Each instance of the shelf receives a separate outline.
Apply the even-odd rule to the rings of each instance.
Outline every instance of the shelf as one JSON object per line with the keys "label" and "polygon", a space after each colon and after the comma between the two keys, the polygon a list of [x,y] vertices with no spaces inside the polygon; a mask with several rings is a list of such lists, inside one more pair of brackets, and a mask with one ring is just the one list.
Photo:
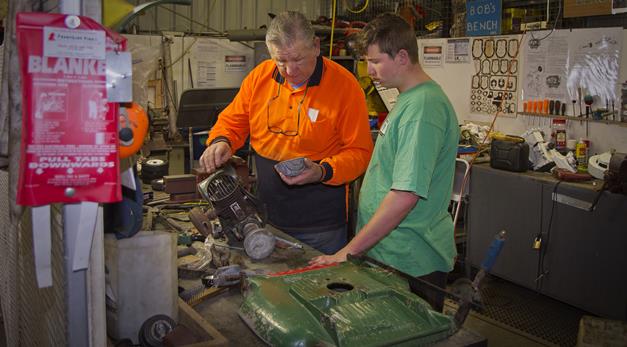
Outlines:
{"label": "shelf", "polygon": [[555,115],[540,113],[518,112],[518,115],[533,117],[556,118],[560,118],[573,121],[582,121],[598,123],[602,123],[611,125],[613,124],[618,125],[623,127],[627,127],[627,122],[624,122],[604,119],[598,120],[590,118],[569,116]]}

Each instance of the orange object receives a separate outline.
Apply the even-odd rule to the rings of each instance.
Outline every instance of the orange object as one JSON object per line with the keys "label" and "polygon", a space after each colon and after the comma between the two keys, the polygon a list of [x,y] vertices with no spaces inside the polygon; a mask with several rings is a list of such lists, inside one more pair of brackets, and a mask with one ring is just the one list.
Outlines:
{"label": "orange object", "polygon": [[547,99],[546,98],[543,102],[542,113],[548,113],[549,109],[549,100]]}
{"label": "orange object", "polygon": [[148,128],[148,117],[146,113],[140,105],[133,102],[133,103],[120,105],[120,126],[118,131],[119,155],[120,158],[126,158],[136,153],[142,147]]}
{"label": "orange object", "polygon": [[528,102],[526,101],[524,102],[523,103],[523,112],[528,112]]}
{"label": "orange object", "polygon": [[[258,155],[264,158],[276,161],[281,161],[299,157],[306,157],[321,164],[328,164],[333,170],[333,177],[324,183],[331,185],[342,185],[360,176],[366,170],[373,148],[372,136],[370,131],[367,117],[368,113],[363,91],[354,76],[342,66],[326,58],[319,58],[316,67],[306,86],[296,89],[290,86],[278,72],[276,65],[271,59],[257,65],[243,81],[238,94],[229,105],[223,110],[209,135],[207,143],[211,142],[218,137],[226,137],[231,143],[231,149],[241,148],[250,132],[250,143]],[[284,133],[297,135],[290,137]]]}
{"label": "orange object", "polygon": [[540,102],[541,101],[537,100],[535,101],[534,102],[533,112],[535,113],[539,113],[541,108]]}

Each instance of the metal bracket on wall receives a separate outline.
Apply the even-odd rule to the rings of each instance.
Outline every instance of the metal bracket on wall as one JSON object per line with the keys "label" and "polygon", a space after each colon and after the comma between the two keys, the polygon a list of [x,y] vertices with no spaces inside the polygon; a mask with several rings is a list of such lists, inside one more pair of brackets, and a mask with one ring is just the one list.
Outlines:
{"label": "metal bracket on wall", "polygon": [[587,211],[592,211],[592,203],[558,193],[552,193],[552,200],[559,203]]}

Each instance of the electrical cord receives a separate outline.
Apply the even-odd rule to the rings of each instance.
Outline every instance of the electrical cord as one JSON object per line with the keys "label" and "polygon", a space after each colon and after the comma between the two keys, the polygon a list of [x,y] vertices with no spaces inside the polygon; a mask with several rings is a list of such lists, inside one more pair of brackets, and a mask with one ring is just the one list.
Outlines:
{"label": "electrical cord", "polygon": [[554,216],[555,209],[557,202],[555,198],[558,188],[562,181],[557,181],[552,191],[551,198],[552,202],[550,215],[547,229],[546,234],[546,238],[541,242],[540,251],[538,259],[537,273],[536,280],[536,291],[540,292],[544,276],[550,272],[545,267],[545,257],[547,253],[549,246],[552,227]]}
{"label": "electrical cord", "polygon": [[[222,37],[226,37],[226,33],[213,28],[203,23],[197,21],[192,18],[188,17],[161,5],[158,6],[158,7],[165,10],[170,12],[187,20],[194,24],[201,26],[209,30],[218,34]],[[253,49],[255,48],[250,45],[246,44],[240,41],[234,41],[244,46]],[[190,30],[191,32],[191,27]]]}
{"label": "electrical cord", "polygon": [[[543,37],[538,39],[533,36],[533,32],[530,32],[531,39],[539,43],[541,41],[549,37],[554,31],[556,29],[557,23],[558,20],[562,10],[561,1],[558,1],[558,11],[554,22],[553,27],[549,33],[548,33]],[[548,21],[548,16],[547,19]]]}
{"label": "electrical cord", "polygon": [[173,110],[174,108],[175,113],[178,113],[174,98],[174,96],[171,91],[170,88],[167,78],[167,68],[163,63],[161,69],[164,82],[164,86],[166,90],[166,93],[172,104],[171,103]]}
{"label": "electrical cord", "polygon": [[187,55],[196,42],[197,42],[198,38],[194,38],[193,42],[187,47],[181,55],[166,66],[163,68],[169,68],[173,66],[185,56]]}
{"label": "electrical cord", "polygon": [[592,212],[595,210],[598,203],[604,191],[607,190],[608,186],[607,179],[595,197],[591,205],[588,210],[588,212]]}
{"label": "electrical cord", "polygon": [[336,5],[336,0],[333,0],[332,3],[333,8],[332,9],[331,31],[330,39],[329,58],[330,59],[332,59],[333,45],[334,33],[336,17],[336,9],[337,3]]}
{"label": "electrical cord", "polygon": [[209,26],[203,23],[197,21],[192,18],[189,17],[179,13],[166,7],[162,5],[158,5],[159,8],[167,11],[181,17],[190,21],[191,23],[196,24],[203,27],[208,29],[211,31],[218,33],[223,36],[226,36],[224,32],[220,31]]}
{"label": "electrical cord", "polygon": [[[460,192],[460,196],[463,196],[464,191],[464,187],[466,186],[472,167],[476,159],[485,150],[478,150],[473,154],[471,158],[468,162],[469,168],[464,177],[463,180]],[[501,110],[497,110],[492,120],[484,138],[479,147],[485,144],[490,135],[494,128],[496,120],[502,112],[502,108]],[[516,54],[511,59],[516,59],[520,52],[520,47],[525,38],[526,31],[522,33],[522,34],[517,44]],[[505,85],[508,85],[512,74],[511,70],[513,64],[508,64],[508,73],[506,78]],[[474,46],[474,40],[473,43]]]}

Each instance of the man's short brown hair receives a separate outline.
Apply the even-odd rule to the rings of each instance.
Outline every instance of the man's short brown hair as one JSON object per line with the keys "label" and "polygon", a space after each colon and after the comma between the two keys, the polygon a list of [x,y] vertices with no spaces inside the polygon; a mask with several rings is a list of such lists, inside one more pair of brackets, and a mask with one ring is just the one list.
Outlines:
{"label": "man's short brown hair", "polygon": [[412,63],[417,65],[418,61],[418,48],[415,34],[408,23],[402,18],[392,13],[382,13],[366,25],[359,36],[358,43],[358,47],[362,54],[366,52],[368,47],[374,44],[378,45],[380,51],[387,54],[393,59],[401,49],[406,50]]}

